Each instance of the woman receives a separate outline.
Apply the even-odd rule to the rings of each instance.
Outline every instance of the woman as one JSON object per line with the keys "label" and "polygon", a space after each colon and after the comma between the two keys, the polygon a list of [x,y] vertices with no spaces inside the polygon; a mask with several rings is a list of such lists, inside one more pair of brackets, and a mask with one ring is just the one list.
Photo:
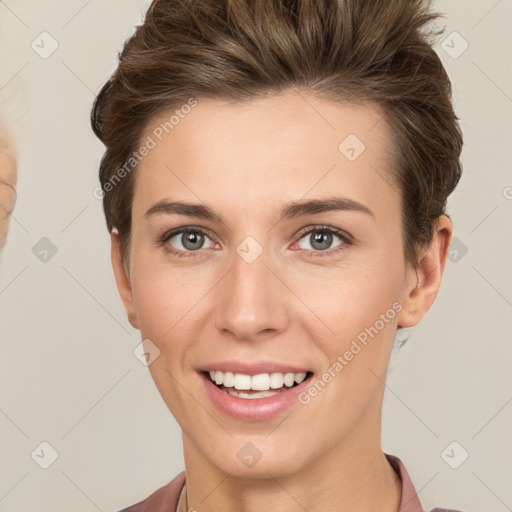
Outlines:
{"label": "woman", "polygon": [[15,190],[17,178],[15,158],[12,143],[8,135],[0,127],[0,250],[4,247],[7,236],[10,216],[14,207],[15,197]]}
{"label": "woman", "polygon": [[451,104],[451,83],[423,28],[437,17],[422,0],[321,0],[313,2],[306,0],[154,0],[143,23],[125,45],[117,70],[99,93],[92,112],[92,128],[107,148],[99,172],[116,282],[131,325],[141,332],[149,368],[160,394],[182,429],[185,472],[127,511],[252,511],[339,510],[420,512],[422,507],[404,465],[397,457],[383,453],[380,441],[381,410],[388,364],[397,330],[418,324],[433,304],[440,286],[453,229],[444,208],[461,175],[462,135]]}

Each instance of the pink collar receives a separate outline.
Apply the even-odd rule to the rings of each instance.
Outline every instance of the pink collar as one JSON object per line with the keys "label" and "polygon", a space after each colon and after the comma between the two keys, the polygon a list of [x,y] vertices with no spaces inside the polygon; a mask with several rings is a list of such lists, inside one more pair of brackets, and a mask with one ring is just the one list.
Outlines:
{"label": "pink collar", "polygon": [[[173,480],[158,489],[144,500],[136,504],[122,510],[119,512],[154,512],[164,510],[175,512],[178,502],[180,494],[185,484],[185,471],[181,471]],[[410,477],[402,461],[396,456],[385,454],[388,461],[400,478],[402,483],[402,494],[398,512],[424,512],[421,504]],[[434,509],[440,512],[447,509]]]}

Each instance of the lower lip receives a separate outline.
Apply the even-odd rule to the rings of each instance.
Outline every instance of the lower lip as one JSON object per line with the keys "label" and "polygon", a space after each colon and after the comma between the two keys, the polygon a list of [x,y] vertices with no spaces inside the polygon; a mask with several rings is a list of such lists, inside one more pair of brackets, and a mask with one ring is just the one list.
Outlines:
{"label": "lower lip", "polygon": [[267,420],[277,416],[298,402],[298,396],[310,383],[311,378],[306,379],[298,385],[291,388],[287,388],[273,396],[269,397],[252,399],[246,399],[233,396],[219,389],[203,372],[198,372],[205,385],[208,395],[213,403],[224,413],[232,417],[240,420],[259,421]]}

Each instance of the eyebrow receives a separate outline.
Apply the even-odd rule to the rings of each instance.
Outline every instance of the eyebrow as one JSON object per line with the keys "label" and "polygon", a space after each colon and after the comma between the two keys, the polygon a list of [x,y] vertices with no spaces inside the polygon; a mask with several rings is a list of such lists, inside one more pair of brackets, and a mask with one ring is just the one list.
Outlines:
{"label": "eyebrow", "polygon": [[[278,222],[285,220],[307,215],[312,215],[332,211],[352,211],[361,212],[375,218],[374,213],[366,206],[361,203],[347,198],[339,197],[329,197],[318,199],[293,201],[285,204],[281,211]],[[161,200],[156,203],[147,210],[143,217],[149,218],[154,215],[161,214],[173,215],[172,214],[198,218],[223,223],[220,215],[206,205],[202,204],[195,204],[178,201],[173,201]]]}

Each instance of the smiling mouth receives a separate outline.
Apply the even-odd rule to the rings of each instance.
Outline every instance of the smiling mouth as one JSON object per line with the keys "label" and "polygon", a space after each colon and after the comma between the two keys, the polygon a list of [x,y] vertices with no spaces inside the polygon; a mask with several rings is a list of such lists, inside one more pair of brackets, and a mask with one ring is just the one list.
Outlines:
{"label": "smiling mouth", "polygon": [[309,371],[304,373],[282,373],[260,374],[252,376],[245,374],[215,371],[203,371],[202,374],[219,389],[227,394],[238,398],[247,399],[257,399],[271,397],[295,387],[301,384],[312,377],[313,373]]}

